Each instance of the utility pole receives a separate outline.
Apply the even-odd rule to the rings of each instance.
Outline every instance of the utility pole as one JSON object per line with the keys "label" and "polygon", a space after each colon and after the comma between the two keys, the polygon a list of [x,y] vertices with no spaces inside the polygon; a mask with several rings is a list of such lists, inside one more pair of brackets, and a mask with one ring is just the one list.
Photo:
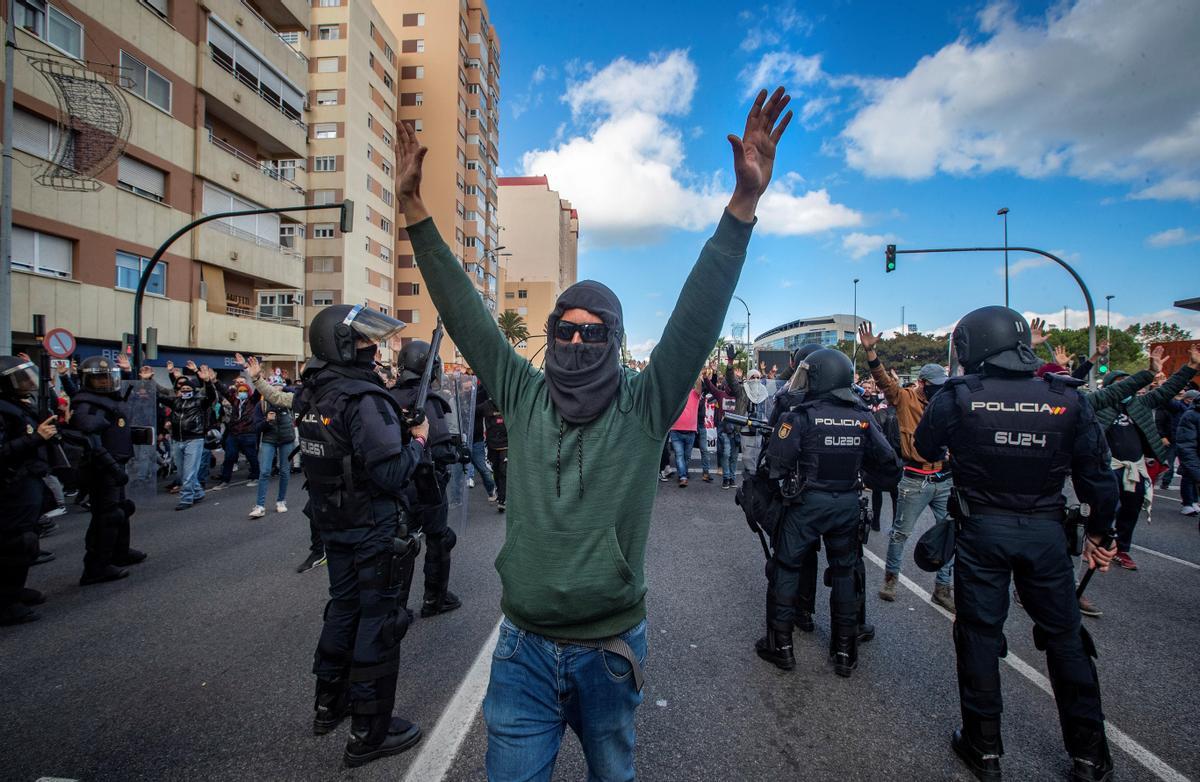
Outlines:
{"label": "utility pole", "polygon": [[0,355],[12,355],[12,300],[11,277],[12,221],[12,175],[14,95],[15,25],[14,0],[7,0],[6,7],[5,64],[4,75],[2,157],[0,168]]}
{"label": "utility pole", "polygon": [[1005,207],[997,210],[997,215],[1003,216],[1004,232],[1004,270],[1005,292],[1005,307],[1009,307],[1009,265],[1008,250],[1007,227],[1007,216],[1009,212],[1009,208]]}

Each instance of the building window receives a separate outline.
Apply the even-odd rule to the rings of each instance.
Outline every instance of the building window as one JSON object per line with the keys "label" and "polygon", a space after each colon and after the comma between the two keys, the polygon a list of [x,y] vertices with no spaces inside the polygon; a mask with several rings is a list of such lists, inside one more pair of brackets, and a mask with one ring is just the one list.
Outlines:
{"label": "building window", "polygon": [[258,296],[258,318],[282,320],[296,320],[296,312],[299,296],[297,291],[259,291]]}
{"label": "building window", "polygon": [[312,198],[312,205],[328,205],[336,203],[337,190],[328,189],[320,189],[310,191]]}
{"label": "building window", "polygon": [[341,0],[319,0],[318,7],[339,7],[341,4]]}
{"label": "building window", "polygon": [[386,130],[382,132],[382,138],[385,144],[391,147],[393,143],[393,138]]}
{"label": "building window", "polygon": [[424,66],[401,66],[401,79],[424,79]]}
{"label": "building window", "polygon": [[331,172],[336,171],[336,156],[328,155],[330,156],[316,156],[313,160],[313,168],[314,172]]}
{"label": "building window", "polygon": [[[254,214],[225,218],[210,224],[214,228],[265,246],[278,246],[280,235],[280,218],[278,214]],[[212,214],[236,211],[263,209],[262,205],[243,198],[205,181],[203,186],[202,207],[204,214]]]}
{"label": "building window", "polygon": [[518,299],[524,299],[528,298],[527,293],[529,292],[525,289],[518,289],[517,294]]}
{"label": "building window", "polygon": [[402,16],[402,26],[408,27],[415,26],[421,27],[425,26],[425,13],[409,13]]}
{"label": "building window", "polygon": [[299,225],[295,223],[280,224],[280,230],[279,243],[281,247],[292,249],[297,249],[297,238],[299,235]]}
{"label": "building window", "polygon": [[[41,158],[50,159],[55,155],[58,143],[59,128],[56,124],[17,107],[14,111],[13,143],[14,148]],[[73,162],[73,152],[68,150],[64,165],[71,166]]]}
{"label": "building window", "polygon": [[161,202],[165,199],[167,176],[165,172],[128,156],[122,155],[118,161],[118,187],[134,193]]}
{"label": "building window", "polygon": [[389,75],[385,74],[383,76],[383,81],[388,90],[392,90],[394,83],[392,79]]}
{"label": "building window", "polygon": [[71,278],[74,241],[43,233],[19,226],[13,226],[11,258],[12,267],[36,273],[65,278]]}
{"label": "building window", "polygon": [[338,90],[322,90],[316,92],[316,105],[338,105],[339,101]]}
{"label": "building window", "polygon": [[310,258],[311,272],[316,273],[332,273],[336,271],[333,257],[325,256],[315,256]]}
{"label": "building window", "polygon": [[316,139],[334,139],[338,138],[338,129],[336,123],[323,123],[314,125],[314,135]]}
{"label": "building window", "polygon": [[141,0],[143,5],[147,6],[157,14],[164,19],[168,19],[169,15],[168,0]]}
{"label": "building window", "polygon": [[321,223],[312,225],[313,239],[329,239],[334,238],[335,232],[335,227],[333,223]]}
{"label": "building window", "polygon": [[[132,254],[116,251],[116,276],[115,289],[136,291],[141,275],[149,263],[150,259]],[[167,295],[165,290],[167,271],[167,263],[160,261],[155,267],[150,276],[146,292],[152,294],[162,296]]]}
{"label": "building window", "polygon": [[380,163],[383,173],[389,177],[392,173],[392,168],[390,164],[386,160],[382,160]]}
{"label": "building window", "polygon": [[120,64],[123,76],[131,80],[130,91],[164,111],[170,114],[171,108],[172,83],[167,79],[123,50],[120,53]]}
{"label": "building window", "polygon": [[380,258],[385,261],[390,263],[391,259],[391,251],[387,247],[381,246],[379,254]]}
{"label": "building window", "polygon": [[334,25],[318,25],[317,30],[317,36],[318,40],[336,40],[340,38],[340,25],[332,24]]}
{"label": "building window", "polygon": [[339,71],[339,57],[323,57],[317,59],[317,72],[322,73],[334,73]]}
{"label": "building window", "polygon": [[49,44],[77,59],[82,57],[83,29],[81,25],[51,5],[49,9],[46,40]]}
{"label": "building window", "polygon": [[394,204],[394,198],[393,193],[389,190],[383,187],[381,194],[382,199],[384,203],[390,206]]}
{"label": "building window", "polygon": [[390,234],[392,230],[392,224],[388,219],[380,217],[380,228],[384,231]]}
{"label": "building window", "polygon": [[329,306],[334,304],[334,291],[328,290],[314,290],[312,293],[311,302],[312,306]]}

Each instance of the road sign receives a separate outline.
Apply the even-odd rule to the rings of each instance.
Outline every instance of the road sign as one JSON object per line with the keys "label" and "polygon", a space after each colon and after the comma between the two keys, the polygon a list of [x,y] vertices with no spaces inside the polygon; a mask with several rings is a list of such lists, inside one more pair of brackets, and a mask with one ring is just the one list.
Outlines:
{"label": "road sign", "polygon": [[44,338],[43,345],[47,352],[54,358],[63,359],[69,358],[76,351],[77,343],[75,337],[67,330],[63,328],[56,328],[49,331]]}

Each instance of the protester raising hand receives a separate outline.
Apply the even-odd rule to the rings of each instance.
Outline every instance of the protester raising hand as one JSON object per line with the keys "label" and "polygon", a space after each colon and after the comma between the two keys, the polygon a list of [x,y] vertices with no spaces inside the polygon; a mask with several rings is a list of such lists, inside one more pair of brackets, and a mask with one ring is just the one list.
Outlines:
{"label": "protester raising hand", "polygon": [[758,201],[767,188],[772,176],[777,145],[792,118],[792,111],[781,114],[791,100],[781,85],[769,97],[765,88],[759,92],[747,116],[743,134],[740,138],[732,133],[726,136],[732,147],[734,172],[736,181],[733,195],[728,207],[732,215],[745,222],[752,222]]}
{"label": "protester raising hand", "polygon": [[860,343],[866,351],[873,351],[875,347],[882,339],[882,332],[878,335],[873,334],[873,325],[871,321],[864,321],[858,325],[858,333]]}

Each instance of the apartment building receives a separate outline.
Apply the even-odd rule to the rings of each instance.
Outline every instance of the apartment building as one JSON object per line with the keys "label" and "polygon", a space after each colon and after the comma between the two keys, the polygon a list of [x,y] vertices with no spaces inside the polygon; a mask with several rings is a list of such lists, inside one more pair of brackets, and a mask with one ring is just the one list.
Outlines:
{"label": "apartment building", "polygon": [[[35,182],[36,174],[55,153],[60,134],[71,133],[75,150],[79,124],[63,123],[51,84],[30,64],[29,53],[17,52],[14,73],[14,228],[12,289],[14,344],[29,347],[31,314],[45,313],[49,327],[66,327],[79,338],[79,357],[118,350],[122,334],[131,330],[134,290],[148,259],[163,240],[192,219],[213,211],[303,205],[309,195],[304,97],[311,63],[301,50],[311,14],[307,0],[135,0],[127,2],[16,0],[17,45],[68,64],[107,63],[125,76],[119,92],[129,104],[129,141],[117,163],[98,175],[101,190],[60,192]],[[270,215],[211,222],[178,239],[152,274],[144,308],[144,324],[157,327],[161,358],[229,367],[235,351],[252,352],[283,361],[299,359],[305,351],[299,299],[305,287],[304,217]]]}
{"label": "apartment building", "polygon": [[498,181],[498,205],[503,218],[506,262],[504,272],[502,309],[522,315],[531,337],[516,346],[518,352],[540,365],[545,349],[545,323],[559,295],[577,280],[579,216],[571,203],[551,188],[546,176],[500,177]]}
{"label": "apartment building", "polygon": [[[397,39],[375,6],[368,0],[314,0],[309,29],[309,155],[307,160],[310,203],[338,203],[347,198],[355,202],[355,226],[350,236],[341,235],[336,213],[309,213],[306,246],[306,323],[326,304],[363,303],[391,315],[395,307],[396,163]],[[382,347],[383,359],[388,359],[397,345]],[[400,318],[409,323],[407,312]]]}
{"label": "apartment building", "polygon": [[[409,0],[379,3],[381,14],[400,40],[399,56],[398,119],[415,129],[428,151],[421,193],[442,234],[473,279],[478,293],[493,314],[497,312],[500,287],[500,232],[496,173],[499,129],[499,41],[483,0]],[[437,315],[413,260],[412,248],[402,227],[397,232],[396,261],[396,316],[411,324],[402,338],[430,339]],[[462,361],[450,340],[444,340],[441,355],[446,364]]]}

